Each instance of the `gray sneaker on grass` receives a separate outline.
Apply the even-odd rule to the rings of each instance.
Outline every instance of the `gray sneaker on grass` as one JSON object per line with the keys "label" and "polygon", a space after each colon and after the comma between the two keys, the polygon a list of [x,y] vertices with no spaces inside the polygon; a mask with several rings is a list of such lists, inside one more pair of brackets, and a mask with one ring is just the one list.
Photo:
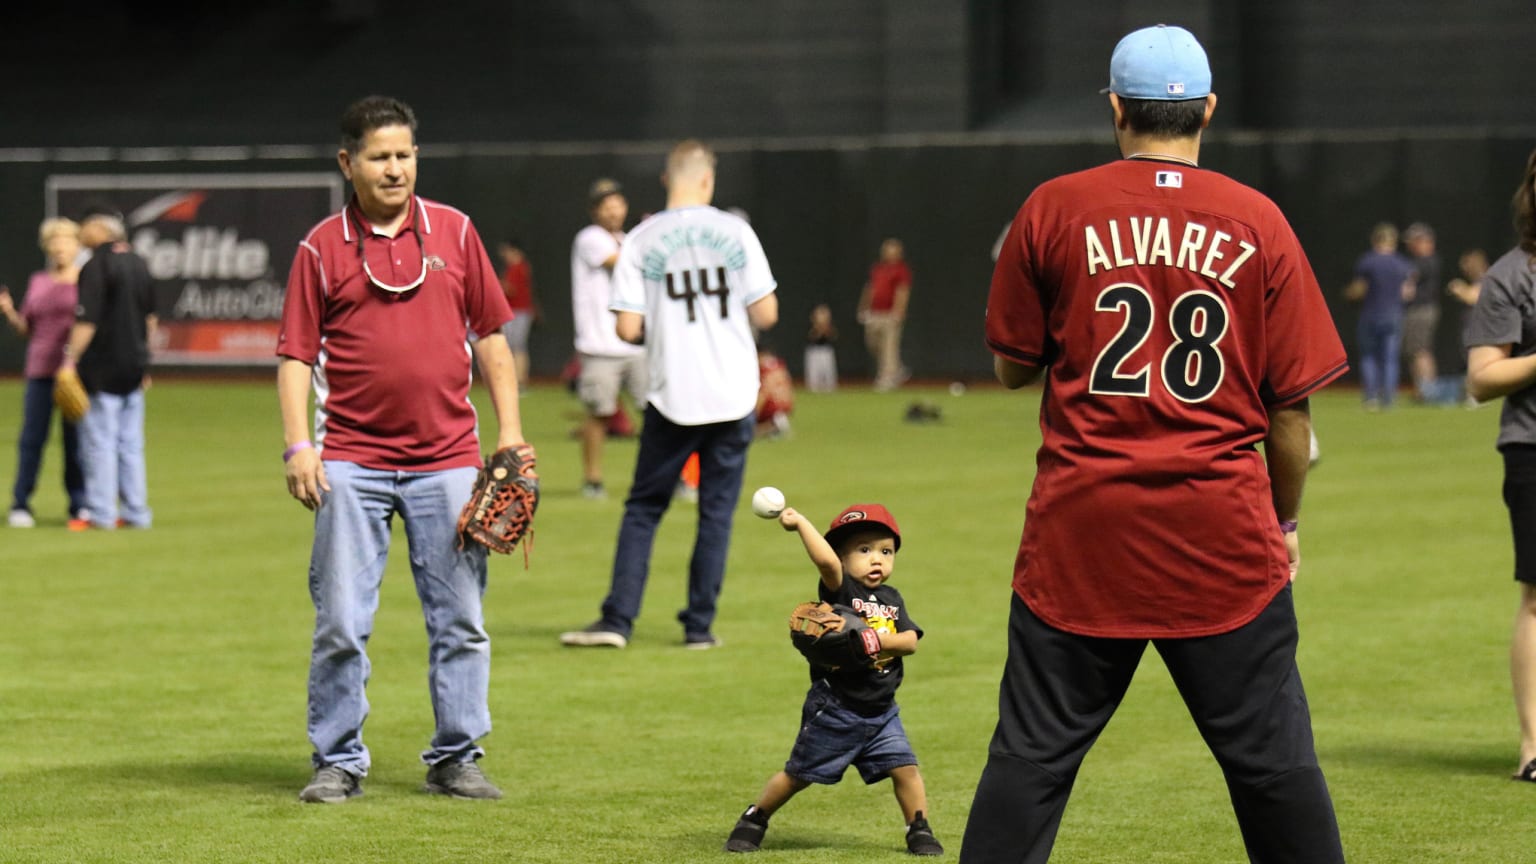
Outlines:
{"label": "gray sneaker on grass", "polygon": [[500,799],[503,792],[486,778],[475,761],[455,761],[449,760],[429,767],[423,791],[435,794],[441,794],[464,799]]}
{"label": "gray sneaker on grass", "polygon": [[316,770],[308,784],[299,794],[299,800],[308,803],[340,803],[363,794],[359,777],[336,766],[325,766]]}

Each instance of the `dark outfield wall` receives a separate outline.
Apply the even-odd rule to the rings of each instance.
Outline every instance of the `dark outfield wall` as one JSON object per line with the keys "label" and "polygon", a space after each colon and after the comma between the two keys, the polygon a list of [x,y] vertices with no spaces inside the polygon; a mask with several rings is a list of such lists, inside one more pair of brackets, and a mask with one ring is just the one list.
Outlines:
{"label": "dark outfield wall", "polygon": [[[867,376],[870,368],[853,314],[865,274],[883,236],[903,238],[916,277],[904,352],[917,377],[981,379],[990,375],[990,358],[980,339],[994,240],[1033,186],[1054,175],[1098,164],[1117,155],[1107,133],[1079,138],[1024,140],[974,135],[924,139],[834,139],[750,145],[722,141],[716,204],[746,209],[763,241],[780,284],[781,322],[769,339],[798,374],[809,310],[818,302],[829,302],[841,331],[839,367],[849,377]],[[1536,135],[1512,132],[1455,134],[1211,135],[1201,162],[1263,190],[1277,201],[1299,234],[1349,345],[1356,316],[1338,297],[1373,223],[1425,221],[1437,228],[1447,275],[1463,249],[1482,246],[1495,258],[1511,244],[1508,201]],[[664,204],[658,179],[665,144],[533,147],[427,147],[423,153],[418,190],[469,212],[490,246],[500,237],[519,236],[529,249],[545,317],[531,337],[535,375],[554,376],[570,356],[569,253],[571,237],[586,221],[584,189],[597,176],[613,176],[625,184],[631,203],[631,222]],[[0,278],[16,295],[42,261],[35,242],[46,177],[59,174],[325,171],[334,165],[330,155],[318,149],[290,151],[293,158],[166,159],[179,153],[48,153],[38,160],[0,163]],[[19,371],[23,345],[8,329],[0,338],[0,370]],[[274,276],[283,279],[292,254],[280,249],[273,256]],[[1455,332],[1441,328],[1446,362],[1455,362]]]}

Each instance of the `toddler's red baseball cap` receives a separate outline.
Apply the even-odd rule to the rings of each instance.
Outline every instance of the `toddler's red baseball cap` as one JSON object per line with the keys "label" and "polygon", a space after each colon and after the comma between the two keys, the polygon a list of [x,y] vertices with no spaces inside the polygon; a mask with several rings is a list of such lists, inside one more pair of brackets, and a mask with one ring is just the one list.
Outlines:
{"label": "toddler's red baseball cap", "polygon": [[897,552],[901,544],[901,535],[897,522],[892,514],[882,504],[853,504],[839,514],[832,522],[824,537],[836,551],[840,537],[862,528],[881,527],[892,533]]}

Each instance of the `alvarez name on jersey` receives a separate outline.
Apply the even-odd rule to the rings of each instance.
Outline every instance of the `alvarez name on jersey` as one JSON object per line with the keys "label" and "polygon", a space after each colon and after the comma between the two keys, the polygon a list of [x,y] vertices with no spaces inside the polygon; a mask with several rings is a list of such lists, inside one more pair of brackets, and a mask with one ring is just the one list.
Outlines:
{"label": "alvarez name on jersey", "polygon": [[[985,336],[991,351],[1021,364],[1047,367],[1038,468],[1016,566],[1015,588],[1036,614],[1058,628],[1087,635],[1118,637],[1192,636],[1226,631],[1254,617],[1290,579],[1286,553],[1274,516],[1267,469],[1258,446],[1267,433],[1269,409],[1296,402],[1341,375],[1347,368],[1344,350],[1307,259],[1284,216],[1267,197],[1218,173],[1161,161],[1128,159],[1047,181],[1025,200],[1001,249],[989,296]],[[1083,542],[1103,524],[1115,524],[1117,543]]]}

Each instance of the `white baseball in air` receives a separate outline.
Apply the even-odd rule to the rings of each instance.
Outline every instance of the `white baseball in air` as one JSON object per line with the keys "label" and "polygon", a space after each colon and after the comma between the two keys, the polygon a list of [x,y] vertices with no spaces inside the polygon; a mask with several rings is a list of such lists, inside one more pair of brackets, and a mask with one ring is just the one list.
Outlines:
{"label": "white baseball in air", "polygon": [[776,518],[785,509],[786,501],[784,494],[777,488],[770,486],[758,488],[754,493],[752,499],[752,509],[754,514],[762,518],[769,519]]}

